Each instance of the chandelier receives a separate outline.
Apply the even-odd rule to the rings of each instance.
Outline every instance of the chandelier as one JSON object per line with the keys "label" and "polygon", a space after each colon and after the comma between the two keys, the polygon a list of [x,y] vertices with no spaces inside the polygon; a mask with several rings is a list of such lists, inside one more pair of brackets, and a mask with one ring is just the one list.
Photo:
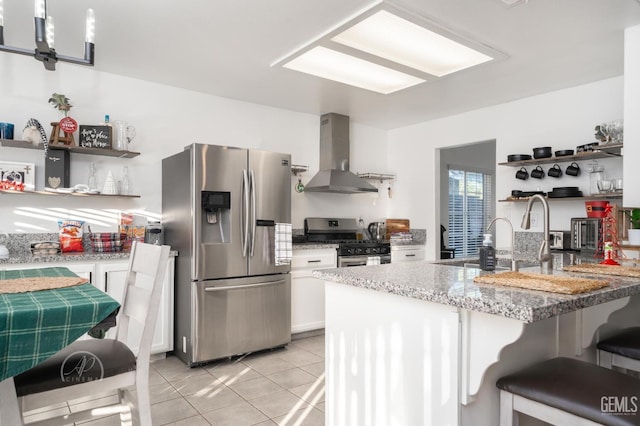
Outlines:
{"label": "chandelier", "polygon": [[62,55],[57,53],[54,47],[54,22],[52,16],[47,16],[46,5],[46,0],[35,0],[35,12],[34,16],[35,34],[35,42],[36,48],[33,50],[9,46],[5,46],[3,33],[4,25],[4,15],[3,0],[0,0],[0,51],[3,51],[30,56],[42,62],[47,70],[54,71],[56,62],[60,61],[89,66],[94,66],[94,50],[95,18],[93,9],[87,9],[86,22],[86,28],[84,58],[78,58]]}

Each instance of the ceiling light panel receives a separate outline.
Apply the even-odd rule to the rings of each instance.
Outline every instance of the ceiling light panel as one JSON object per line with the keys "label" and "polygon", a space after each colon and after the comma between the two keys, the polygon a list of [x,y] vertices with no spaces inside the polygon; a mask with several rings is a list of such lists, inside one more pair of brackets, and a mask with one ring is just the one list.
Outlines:
{"label": "ceiling light panel", "polygon": [[352,56],[330,49],[321,46],[317,46],[298,56],[283,65],[286,68],[313,75],[384,94],[392,93],[421,83],[426,80],[404,73]]}
{"label": "ceiling light panel", "polygon": [[494,58],[443,36],[426,28],[399,17],[385,10],[381,10],[372,15],[332,38],[333,41],[368,53],[421,71],[439,77],[490,61]]}

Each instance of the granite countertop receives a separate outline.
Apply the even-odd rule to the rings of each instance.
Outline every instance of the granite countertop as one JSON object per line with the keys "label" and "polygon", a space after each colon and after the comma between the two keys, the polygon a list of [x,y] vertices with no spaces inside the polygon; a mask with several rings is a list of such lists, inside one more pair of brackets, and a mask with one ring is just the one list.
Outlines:
{"label": "granite countertop", "polygon": [[312,242],[310,243],[293,243],[292,248],[293,246],[293,250],[299,250],[320,249],[336,249],[338,246],[338,244],[320,243]]}
{"label": "granite countertop", "polygon": [[[423,261],[417,262],[318,270],[313,271],[313,276],[322,280],[334,282],[457,307],[506,317],[529,323],[549,318],[606,302],[640,293],[640,279],[602,276],[596,277],[609,282],[610,286],[592,292],[575,295],[569,295],[473,283],[473,279],[476,275],[493,273],[478,269]],[[553,275],[565,275],[588,276],[584,274],[569,274],[559,270],[554,270]],[[539,268],[521,268],[521,271],[539,272]]]}
{"label": "granite countertop", "polygon": [[[65,253],[56,255],[44,256],[34,256],[30,254],[20,254],[12,255],[7,259],[0,259],[0,266],[7,264],[47,263],[61,262],[59,263],[69,262],[119,260],[128,260],[130,256],[130,252],[97,253],[95,252],[80,252],[76,253]],[[177,256],[179,252],[175,251],[170,251],[170,256]]]}

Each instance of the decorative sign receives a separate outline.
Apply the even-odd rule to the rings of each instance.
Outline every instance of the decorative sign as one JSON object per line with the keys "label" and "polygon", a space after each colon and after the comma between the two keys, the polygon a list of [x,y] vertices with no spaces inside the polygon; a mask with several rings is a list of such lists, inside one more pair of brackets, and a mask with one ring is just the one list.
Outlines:
{"label": "decorative sign", "polygon": [[34,179],[35,171],[35,164],[31,163],[22,163],[1,161],[0,164],[0,189],[6,189],[20,191],[35,191]]}
{"label": "decorative sign", "polygon": [[112,127],[105,125],[80,125],[79,140],[79,146],[86,148],[93,148],[112,149]]}
{"label": "decorative sign", "polygon": [[59,123],[60,128],[63,132],[68,133],[74,133],[78,128],[78,123],[72,118],[67,116],[67,117],[62,118]]}

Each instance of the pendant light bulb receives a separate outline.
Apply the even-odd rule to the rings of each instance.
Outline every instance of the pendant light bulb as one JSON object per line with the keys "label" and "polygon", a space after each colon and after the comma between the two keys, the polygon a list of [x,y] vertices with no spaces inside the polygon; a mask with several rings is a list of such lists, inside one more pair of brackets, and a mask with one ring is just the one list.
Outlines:
{"label": "pendant light bulb", "polygon": [[52,17],[48,16],[46,20],[46,40],[48,45],[50,49],[54,49],[55,44],[54,27],[54,21]]}
{"label": "pendant light bulb", "polygon": [[86,16],[86,29],[85,42],[90,43],[94,43],[95,35],[95,15],[93,9],[88,9]]}
{"label": "pendant light bulb", "polygon": [[46,1],[44,0],[35,0],[35,18],[47,19],[46,18]]}

